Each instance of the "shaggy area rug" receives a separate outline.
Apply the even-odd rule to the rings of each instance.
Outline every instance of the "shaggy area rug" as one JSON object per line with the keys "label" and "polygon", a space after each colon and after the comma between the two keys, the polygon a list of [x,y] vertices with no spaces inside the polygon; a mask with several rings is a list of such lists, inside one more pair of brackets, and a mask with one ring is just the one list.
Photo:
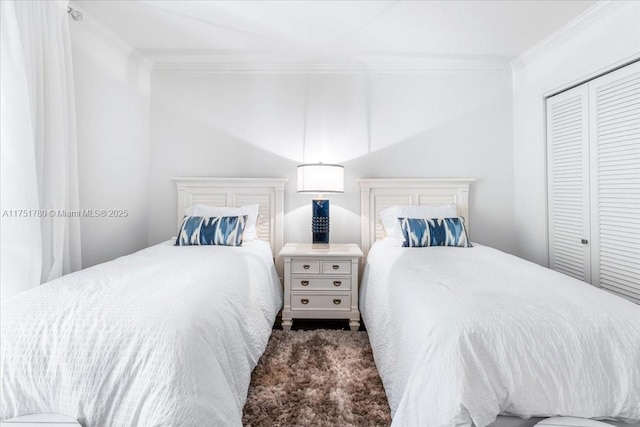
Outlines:
{"label": "shaggy area rug", "polygon": [[253,373],[243,416],[244,427],[281,426],[389,426],[391,421],[389,408],[384,390],[375,365],[366,332],[356,332],[335,330],[291,331],[274,330],[266,350]]}

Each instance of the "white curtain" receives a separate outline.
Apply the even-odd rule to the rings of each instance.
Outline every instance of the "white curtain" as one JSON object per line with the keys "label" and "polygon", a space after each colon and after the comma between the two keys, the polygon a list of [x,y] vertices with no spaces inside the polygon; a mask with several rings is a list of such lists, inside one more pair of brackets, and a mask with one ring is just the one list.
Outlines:
{"label": "white curtain", "polygon": [[80,268],[80,231],[79,218],[64,216],[78,210],[77,160],[75,111],[67,1],[25,1],[1,0],[0,5],[1,32],[0,63],[0,95],[1,101],[0,128],[1,180],[0,199],[2,217],[0,239],[1,296],[3,300],[12,295]]}

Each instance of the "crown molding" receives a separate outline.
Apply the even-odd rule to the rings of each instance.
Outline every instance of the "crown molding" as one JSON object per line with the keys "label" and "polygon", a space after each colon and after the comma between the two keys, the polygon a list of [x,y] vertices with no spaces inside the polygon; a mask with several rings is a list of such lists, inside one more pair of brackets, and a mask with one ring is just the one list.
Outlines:
{"label": "crown molding", "polygon": [[521,69],[548,51],[560,45],[580,32],[589,26],[594,22],[612,13],[625,6],[629,2],[622,0],[602,0],[597,3],[529,49],[511,61],[511,66],[512,70]]}
{"label": "crown molding", "polygon": [[434,57],[423,56],[417,57],[399,55],[392,58],[386,57],[360,57],[356,56],[350,59],[322,62],[309,60],[279,59],[270,60],[264,57],[248,58],[198,58],[198,59],[176,56],[161,58],[155,57],[153,72],[188,72],[211,73],[360,73],[371,72],[394,73],[464,72],[490,72],[509,71],[509,58],[502,58]]}
{"label": "crown molding", "polygon": [[147,68],[151,71],[153,68],[153,61],[115,33],[109,29],[103,24],[85,11],[82,7],[78,6],[75,2],[69,0],[69,6],[83,13],[83,19],[79,21],[70,20],[70,25],[79,25],[86,29],[110,46],[123,55],[138,61],[143,67]]}

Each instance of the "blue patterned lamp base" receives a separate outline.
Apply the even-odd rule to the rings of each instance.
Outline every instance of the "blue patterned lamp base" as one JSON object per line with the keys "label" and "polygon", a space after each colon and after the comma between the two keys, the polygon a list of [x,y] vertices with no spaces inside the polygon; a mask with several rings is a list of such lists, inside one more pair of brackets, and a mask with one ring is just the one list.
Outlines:
{"label": "blue patterned lamp base", "polygon": [[312,202],[312,235],[314,244],[329,244],[329,199],[314,200]]}

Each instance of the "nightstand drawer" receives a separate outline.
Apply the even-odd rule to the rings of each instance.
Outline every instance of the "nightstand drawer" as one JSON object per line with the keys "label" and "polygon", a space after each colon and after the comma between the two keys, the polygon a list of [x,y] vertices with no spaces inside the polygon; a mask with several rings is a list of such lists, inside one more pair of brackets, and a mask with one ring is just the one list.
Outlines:
{"label": "nightstand drawer", "polygon": [[323,261],[322,266],[322,270],[323,274],[351,274],[351,261]]}
{"label": "nightstand drawer", "polygon": [[291,292],[291,310],[325,310],[329,311],[338,310],[350,310],[350,294],[321,294],[297,293]]}
{"label": "nightstand drawer", "polygon": [[303,276],[292,276],[291,281],[291,290],[343,290],[347,291],[351,290],[351,278],[349,277],[316,278],[316,277],[311,278]]}
{"label": "nightstand drawer", "polygon": [[291,260],[291,273],[296,274],[316,274],[320,273],[320,266],[321,262],[317,260]]}

